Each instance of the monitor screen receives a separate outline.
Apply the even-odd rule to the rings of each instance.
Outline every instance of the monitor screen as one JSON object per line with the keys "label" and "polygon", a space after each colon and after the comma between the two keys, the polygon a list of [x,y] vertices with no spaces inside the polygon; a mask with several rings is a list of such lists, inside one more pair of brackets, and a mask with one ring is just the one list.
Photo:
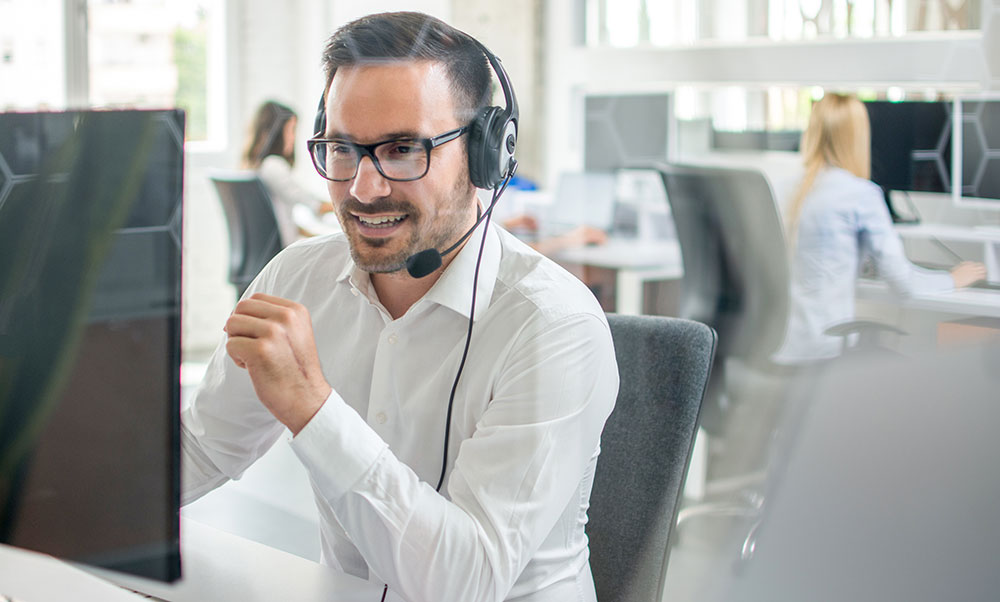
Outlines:
{"label": "monitor screen", "polygon": [[961,101],[962,145],[961,191],[963,197],[994,199],[1000,199],[1000,100],[986,100],[982,101]]}
{"label": "monitor screen", "polygon": [[179,420],[181,216],[184,114],[176,110],[146,111],[130,110],[0,114],[0,542],[84,563],[167,581],[179,578]]}
{"label": "monitor screen", "polygon": [[952,104],[948,102],[903,102],[874,101],[865,103],[868,110],[871,128],[871,180],[886,190],[918,191],[943,193],[951,191],[951,118]]}

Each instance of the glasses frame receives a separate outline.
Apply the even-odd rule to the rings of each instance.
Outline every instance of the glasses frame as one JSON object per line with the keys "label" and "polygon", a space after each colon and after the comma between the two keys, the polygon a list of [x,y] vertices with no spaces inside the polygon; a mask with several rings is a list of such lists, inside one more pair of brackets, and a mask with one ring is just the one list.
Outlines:
{"label": "glasses frame", "polygon": [[[327,180],[337,182],[345,182],[353,180],[356,176],[361,163],[364,157],[370,158],[378,173],[384,178],[391,181],[401,182],[414,181],[422,178],[429,172],[432,149],[458,138],[469,130],[470,126],[466,125],[430,138],[393,138],[370,144],[360,144],[347,140],[335,138],[331,139],[316,137],[307,140],[307,147],[314,167],[321,177]],[[376,148],[385,144],[396,143],[405,141],[419,143],[425,148],[426,160],[425,168],[420,175],[409,178],[398,178],[387,175],[383,170],[375,153]],[[335,143],[348,146],[355,150],[358,157],[353,174],[347,178],[333,178],[324,174],[325,166],[321,166],[313,148],[321,143]]]}

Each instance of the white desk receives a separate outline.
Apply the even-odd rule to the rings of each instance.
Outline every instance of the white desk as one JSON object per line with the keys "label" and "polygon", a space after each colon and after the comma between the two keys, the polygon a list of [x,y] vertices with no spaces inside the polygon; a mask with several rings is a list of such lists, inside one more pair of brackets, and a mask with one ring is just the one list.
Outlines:
{"label": "white desk", "polygon": [[643,313],[643,286],[645,282],[677,279],[684,275],[679,244],[676,240],[661,240],[643,241],[635,239],[613,239],[602,245],[574,247],[560,251],[555,257],[559,261],[615,270],[616,286],[615,306],[617,313],[637,315]]}
{"label": "white desk", "polygon": [[[113,572],[71,565],[53,558],[0,545],[0,593],[25,602],[134,602],[143,598],[118,587],[112,583],[171,602],[205,602],[238,600],[242,602],[270,602],[276,600],[335,600],[339,602],[377,602],[381,596],[381,588],[306,559],[182,518],[181,529],[183,579],[174,584],[166,584]],[[399,599],[390,593],[386,600]]]}
{"label": "white desk", "polygon": [[892,305],[907,308],[954,314],[965,317],[981,317],[1000,318],[1000,290],[970,288],[941,293],[930,293],[915,295],[909,298],[902,299],[892,294],[885,283],[869,280],[859,280],[856,287],[856,296],[858,300]]}
{"label": "white desk", "polygon": [[922,224],[895,224],[895,229],[903,238],[914,238],[947,240],[969,242],[1000,243],[1000,226],[960,226],[944,224],[920,223]]}
{"label": "white desk", "polygon": [[68,600],[84,602],[141,602],[144,598],[122,589],[67,563],[48,556],[0,544],[0,597],[7,596],[18,602],[60,602]]}
{"label": "white desk", "polygon": [[994,225],[972,226],[960,226],[928,223],[926,224],[899,224],[894,227],[901,237],[911,239],[921,239],[937,241],[946,241],[981,243],[983,247],[983,256],[987,271],[987,281],[1000,284],[1000,226]]}

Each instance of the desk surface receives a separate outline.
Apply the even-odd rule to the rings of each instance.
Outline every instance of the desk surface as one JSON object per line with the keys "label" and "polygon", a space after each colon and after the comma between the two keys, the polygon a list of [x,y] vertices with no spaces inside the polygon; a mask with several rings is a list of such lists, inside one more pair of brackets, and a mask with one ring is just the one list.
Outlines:
{"label": "desk surface", "polygon": [[265,545],[245,539],[183,517],[181,521],[182,565],[183,579],[175,584],[165,584],[103,571],[97,572],[103,577],[128,588],[149,594],[170,602],[203,602],[213,600],[238,600],[245,602],[284,600],[335,600],[339,602],[371,602],[381,597],[381,589],[369,583],[319,564]]}
{"label": "desk surface", "polygon": [[580,246],[565,249],[555,254],[555,258],[560,261],[611,269],[645,269],[680,268],[681,264],[680,247],[676,239],[643,241],[635,239],[625,239],[611,238],[604,245]]}
{"label": "desk surface", "polygon": [[1000,226],[961,226],[945,224],[922,223],[920,224],[896,224],[895,229],[903,238],[917,238],[972,242],[987,242],[1000,243]]}
{"label": "desk surface", "polygon": [[29,602],[60,602],[67,600],[82,602],[136,602],[146,598],[120,588],[115,584],[171,602],[200,602],[234,600],[249,602],[281,600],[335,600],[339,602],[373,602],[381,597],[381,588],[303,558],[182,518],[181,529],[183,579],[174,584],[166,584],[113,572],[71,565],[50,557],[0,545],[0,594]]}
{"label": "desk surface", "polygon": [[0,544],[0,600],[5,596],[19,602],[60,602],[67,600],[86,602],[141,602],[144,598],[113,585],[72,565],[49,556]]}
{"label": "desk surface", "polygon": [[862,280],[857,283],[856,292],[857,298],[862,300],[897,305],[901,307],[948,313],[971,317],[983,317],[1000,318],[1000,290],[969,288],[948,292],[919,294],[909,298],[901,299],[890,292],[885,283],[869,280]]}

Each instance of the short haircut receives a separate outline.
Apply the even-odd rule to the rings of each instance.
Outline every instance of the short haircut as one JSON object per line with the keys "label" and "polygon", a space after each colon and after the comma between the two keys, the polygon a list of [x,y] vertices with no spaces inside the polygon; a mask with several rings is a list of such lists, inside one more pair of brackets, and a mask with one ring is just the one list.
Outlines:
{"label": "short haircut", "polygon": [[395,12],[369,15],[348,23],[337,30],[329,40],[323,54],[323,65],[326,76],[327,91],[338,68],[403,60],[427,60],[442,63],[446,68],[460,121],[471,121],[480,109],[488,105],[492,97],[490,68],[482,49],[470,36],[431,16],[416,12]]}

